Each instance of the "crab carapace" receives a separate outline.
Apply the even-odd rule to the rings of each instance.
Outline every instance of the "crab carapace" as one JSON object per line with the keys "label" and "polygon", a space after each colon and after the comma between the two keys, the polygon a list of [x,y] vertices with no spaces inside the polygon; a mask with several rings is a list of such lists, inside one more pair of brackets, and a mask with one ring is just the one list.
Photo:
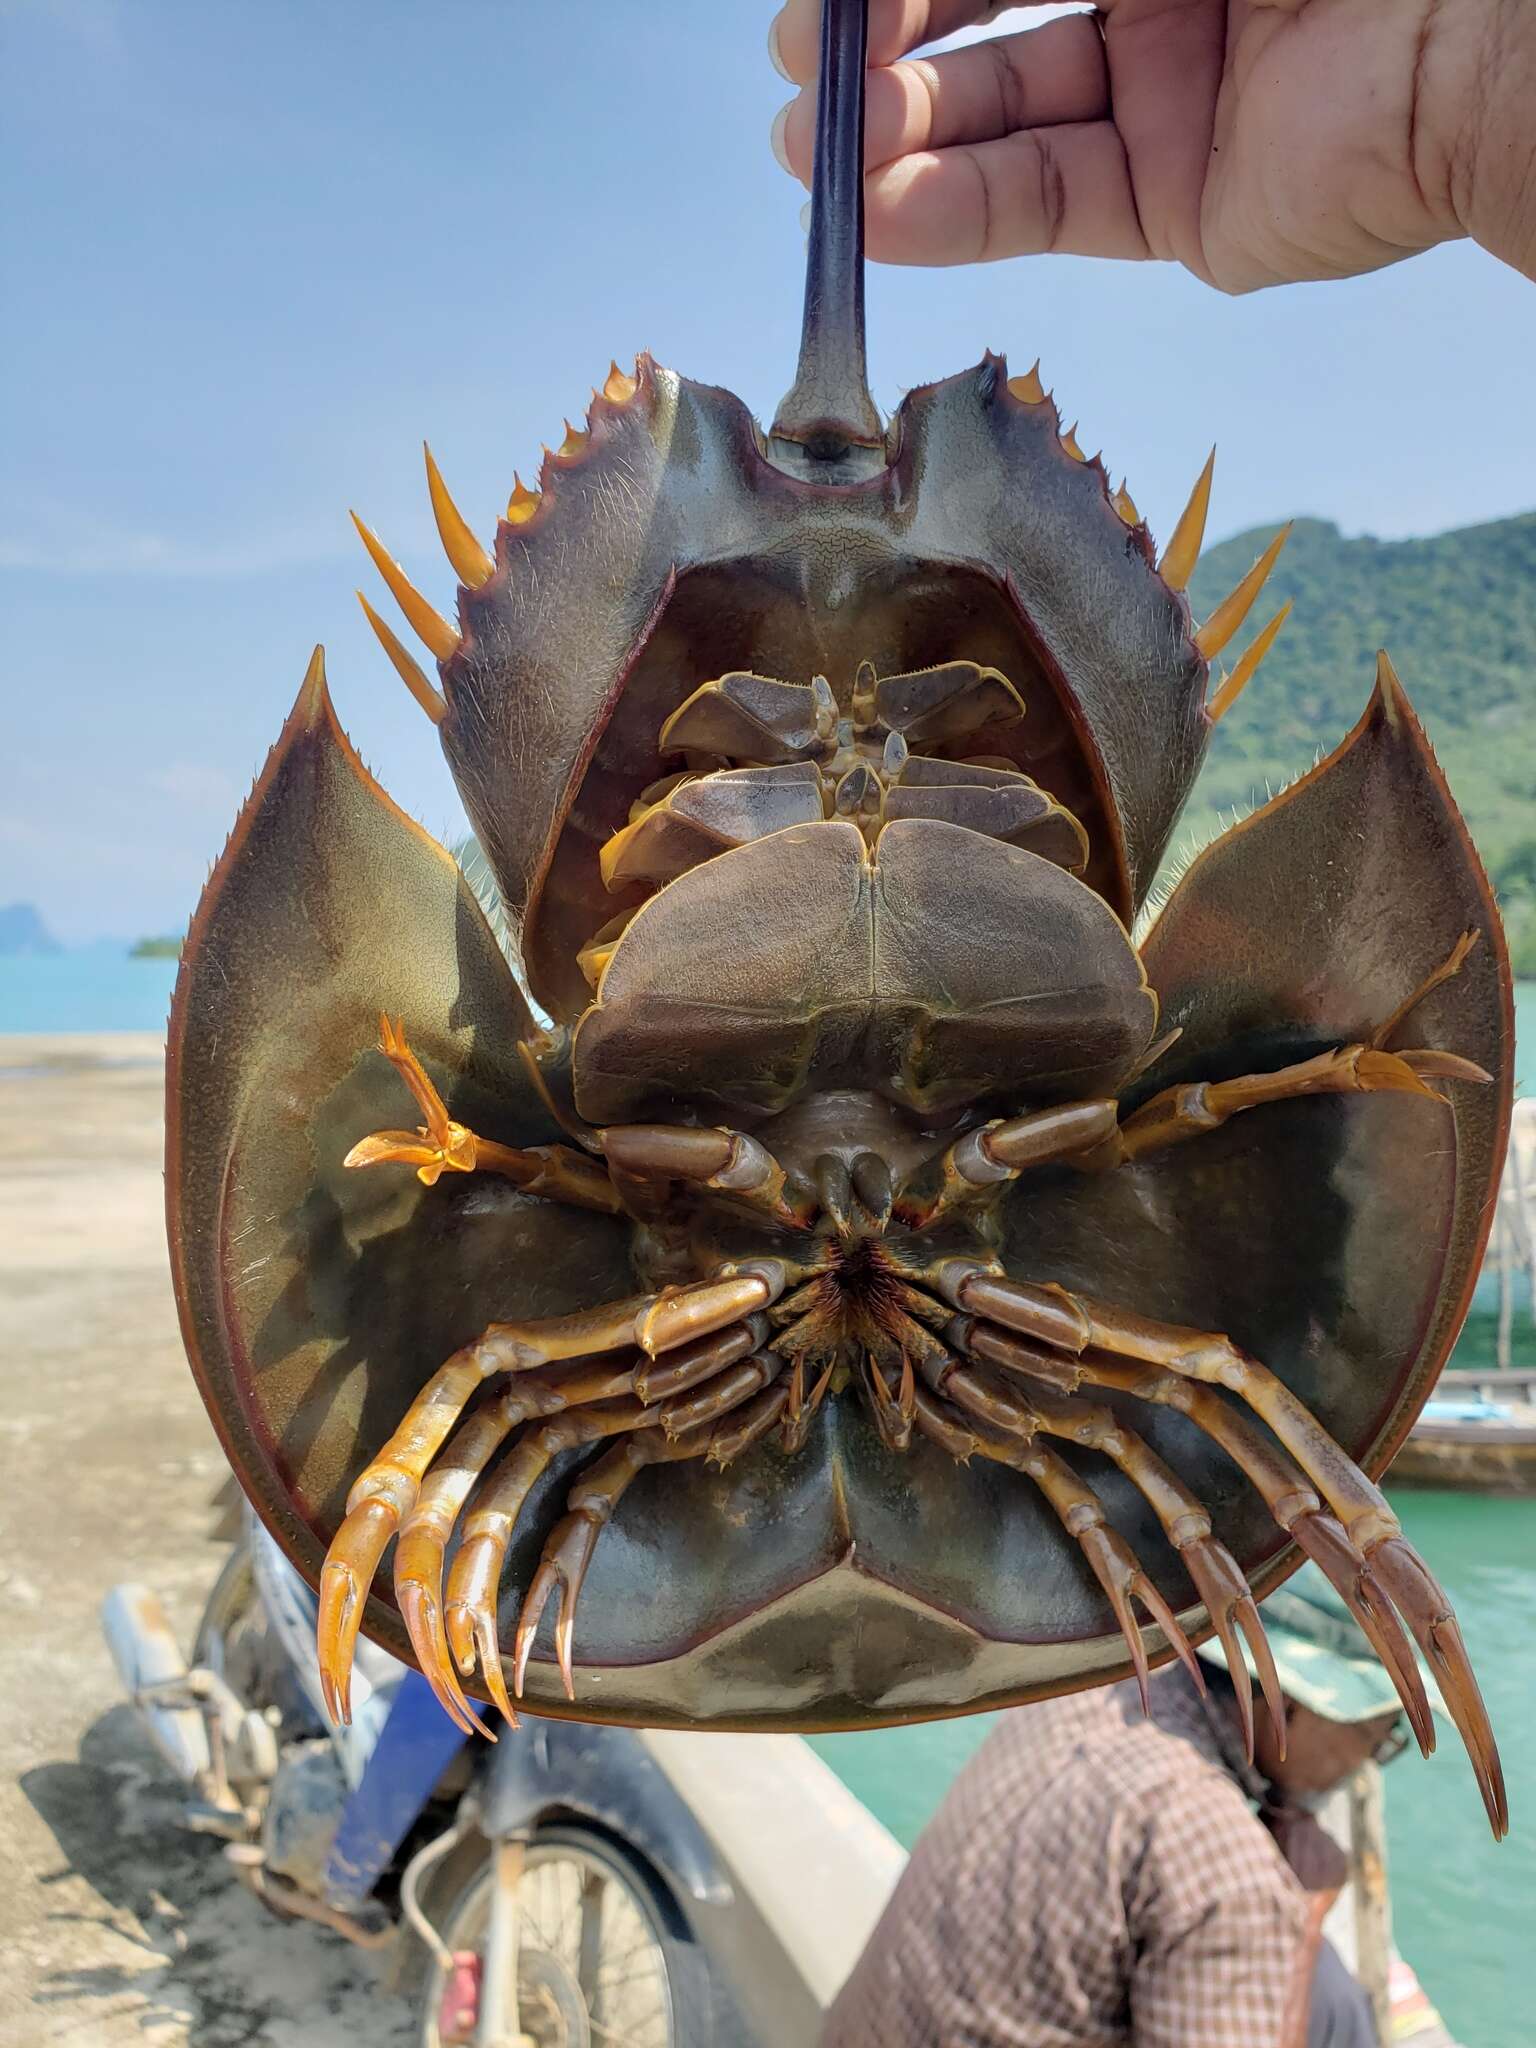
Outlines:
{"label": "crab carapace", "polygon": [[736,398],[640,359],[605,386],[482,545],[427,458],[432,505],[460,590],[450,624],[363,527],[368,552],[439,668],[434,682],[364,599],[382,644],[437,729],[519,943],[513,962],[453,859],[390,803],[335,724],[318,656],[196,913],[175,1000],[168,1075],[172,1261],[192,1363],[239,1478],[320,1597],[321,1668],[341,1717],[359,1627],[420,1667],[467,1727],[481,1698],[638,1723],[773,1729],[871,1725],[991,1707],[1115,1678],[1219,1631],[1252,1735],[1242,1636],[1274,1706],[1279,1702],[1254,1598],[1314,1556],[1389,1666],[1422,1745],[1433,1739],[1415,1639],[1461,1728],[1496,1833],[1507,1816],[1496,1748],[1451,1609],[1375,1486],[1453,1344],[1476,1276],[1507,1121],[1512,1043],[1508,966],[1484,873],[1386,657],[1361,722],[1331,756],[1198,856],[1141,939],[1131,937],[1210,733],[1273,641],[1279,617],[1213,679],[1281,544],[1198,626],[1184,594],[1203,534],[1210,465],[1160,556],[1128,493],[1080,451],[1034,371],[1010,378],[1000,356],[909,394],[885,424],[864,379],[861,195],[863,4],[828,0],[801,372],[766,434]]}

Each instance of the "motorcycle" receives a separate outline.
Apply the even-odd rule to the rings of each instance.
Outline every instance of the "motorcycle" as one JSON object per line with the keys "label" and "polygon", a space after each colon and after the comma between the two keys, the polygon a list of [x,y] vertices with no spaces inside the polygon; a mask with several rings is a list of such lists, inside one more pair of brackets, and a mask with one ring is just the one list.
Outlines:
{"label": "motorcycle", "polygon": [[185,1785],[184,1824],[220,1840],[236,1876],[277,1913],[318,1922],[364,1948],[389,1952],[393,1989],[415,2000],[423,2048],[761,2048],[765,2038],[744,2019],[733,1980],[744,1978],[771,2010],[775,1965],[716,1848],[635,1730],[528,1718],[493,1744],[467,1741],[418,1674],[373,1645],[360,1645],[350,1728],[332,1728],[324,1712],[314,1651],[315,1597],[242,1501],[232,1549],[211,1592],[187,1662],[155,1593],[137,1584],[116,1585],[102,1605],[103,1632],[127,1691],[158,1751]]}

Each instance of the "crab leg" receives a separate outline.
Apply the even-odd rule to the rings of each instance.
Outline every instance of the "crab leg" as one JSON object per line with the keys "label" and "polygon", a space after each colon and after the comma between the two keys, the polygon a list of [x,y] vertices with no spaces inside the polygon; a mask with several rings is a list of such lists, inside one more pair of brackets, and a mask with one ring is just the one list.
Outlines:
{"label": "crab leg", "polygon": [[[887,1448],[898,1453],[909,1448],[915,1415],[916,1385],[911,1352],[904,1347],[900,1350],[894,1344],[882,1347],[879,1355],[872,1353],[867,1360],[868,1387],[878,1432]],[[886,1366],[895,1364],[899,1356],[897,1392],[892,1395],[886,1376]]]}
{"label": "crab leg", "polygon": [[[915,1411],[918,1426],[959,1458],[975,1453],[1023,1472],[1032,1479],[1079,1547],[1109,1601],[1132,1658],[1144,1709],[1150,1713],[1148,1658],[1131,1602],[1138,1599],[1204,1691],[1204,1678],[1178,1622],[1124,1540],[1109,1526],[1098,1498],[1063,1459],[1035,1441],[1027,1414],[1019,1417],[1016,1434],[996,1438],[961,1424],[947,1406],[924,1388],[918,1388]],[[952,1392],[972,1377],[958,1366],[947,1381]],[[962,1439],[968,1448],[955,1448]]]}
{"label": "crab leg", "polygon": [[706,1337],[700,1338],[654,1358],[644,1358],[634,1369],[632,1392],[647,1406],[686,1392],[761,1347],[767,1337],[767,1319],[757,1314]]}
{"label": "crab leg", "polygon": [[783,1361],[774,1352],[760,1351],[726,1369],[694,1390],[677,1395],[663,1404],[659,1411],[663,1436],[673,1441],[708,1427],[772,1382],[782,1368]]}
{"label": "crab leg", "polygon": [[388,1543],[415,1504],[424,1475],[482,1381],[500,1372],[522,1373],[559,1360],[635,1343],[637,1317],[651,1307],[655,1297],[645,1296],[541,1324],[493,1325],[481,1338],[454,1355],[428,1381],[383,1449],[364,1469],[349,1491],[346,1516],[331,1542],[322,1571],[317,1622],[317,1651],[323,1695],[332,1719],[343,1726],[350,1718],[349,1680],[355,1644],[368,1591]]}
{"label": "crab leg", "polygon": [[827,1365],[808,1394],[805,1390],[805,1367],[803,1357],[797,1357],[787,1381],[782,1384],[780,1448],[787,1455],[794,1455],[804,1448],[813,1419],[826,1394],[836,1368],[836,1359]]}
{"label": "crab leg", "polygon": [[678,1440],[750,1398],[765,1384],[763,1360],[772,1354],[760,1354],[729,1367],[697,1389],[652,1406],[633,1400],[573,1410],[541,1424],[518,1439],[464,1517],[462,1540],[447,1579],[444,1624],[453,1657],[466,1676],[478,1666],[498,1708],[513,1719],[501,1667],[496,1610],[501,1575],[514,1530],[532,1488],[558,1453],[607,1436],[657,1429],[663,1441]]}
{"label": "crab leg", "polygon": [[415,1503],[423,1477],[482,1380],[501,1372],[524,1373],[556,1362],[639,1345],[651,1358],[693,1337],[707,1336],[767,1305],[783,1289],[783,1267],[776,1261],[761,1261],[714,1280],[660,1294],[641,1295],[556,1318],[492,1325],[479,1340],[457,1353],[433,1375],[379,1455],[366,1466],[348,1494],[347,1513],[328,1550],[321,1578],[317,1639],[322,1688],[328,1711],[340,1725],[348,1721],[350,1669],[366,1596],[387,1544]]}
{"label": "crab leg", "polygon": [[417,1501],[401,1525],[394,1561],[395,1595],[423,1673],[446,1711],[468,1732],[479,1732],[495,1739],[460,1688],[450,1659],[442,1616],[442,1581],[446,1548],[460,1512],[472,1488],[512,1430],[527,1420],[626,1396],[633,1391],[634,1367],[578,1367],[555,1382],[530,1375],[463,1422],[423,1481]]}
{"label": "crab leg", "polygon": [[347,1154],[342,1164],[351,1169],[396,1162],[414,1165],[421,1183],[431,1187],[445,1171],[499,1173],[531,1194],[613,1214],[621,1213],[622,1205],[603,1167],[566,1146],[550,1145],[521,1150],[484,1138],[449,1117],[444,1101],[404,1037],[402,1024],[381,1015],[381,1050],[396,1068],[415,1099],[426,1121],[414,1131],[382,1130],[363,1137]]}
{"label": "crab leg", "polygon": [[1471,1060],[1437,1049],[1387,1050],[1390,1041],[1424,999],[1458,974],[1479,938],[1473,930],[1460,936],[1448,956],[1406,997],[1367,1041],[1348,1044],[1266,1074],[1252,1074],[1217,1083],[1190,1082],[1161,1091],[1125,1121],[1103,1153],[1083,1162],[1092,1167],[1112,1166],[1218,1127],[1234,1115],[1266,1103],[1316,1094],[1395,1091],[1444,1100],[1427,1082],[1445,1078],[1489,1084],[1493,1077]]}
{"label": "crab leg", "polygon": [[1095,1151],[1115,1136],[1118,1108],[1111,1099],[1096,1099],[1061,1106],[978,1126],[956,1141],[934,1162],[920,1169],[910,1189],[904,1189],[897,1204],[903,1220],[915,1227],[925,1227],[952,1209],[987,1199],[1000,1184],[1012,1180],[1031,1167]]}
{"label": "crab leg", "polygon": [[1320,1492],[1373,1573],[1377,1584],[1399,1609],[1440,1686],[1469,1754],[1496,1838],[1508,1831],[1507,1795],[1491,1725],[1450,1602],[1415,1551],[1408,1545],[1387,1500],[1271,1370],[1247,1356],[1223,1336],[1146,1323],[1144,1319],[1095,1306],[1090,1312],[1093,1344],[1115,1353],[1166,1367],[1183,1377],[1224,1386],[1245,1402],[1270,1428]]}
{"label": "crab leg", "polygon": [[[1240,1628],[1250,1648],[1281,1753],[1285,1742],[1285,1711],[1279,1680],[1252,1591],[1235,1559],[1213,1533],[1209,1514],[1167,1464],[1107,1406],[1060,1393],[1046,1385],[1031,1383],[1025,1398],[1038,1428],[1101,1452],[1122,1470],[1152,1507],[1171,1546],[1179,1553],[1226,1654],[1250,1763],[1254,1756],[1252,1690],[1236,1631]],[[990,1333],[982,1326],[975,1326],[953,1339],[969,1354],[1012,1371],[1029,1370],[1029,1348],[1000,1332]]]}
{"label": "crab leg", "polygon": [[341,1726],[350,1720],[350,1672],[365,1599],[382,1556],[405,1514],[414,1506],[423,1475],[484,1378],[497,1369],[486,1338],[456,1354],[431,1377],[382,1451],[364,1470],[349,1492],[345,1518],[331,1541],[321,1575],[317,1632],[319,1674],[327,1712]]}
{"label": "crab leg", "polygon": [[630,1400],[575,1410],[538,1425],[519,1438],[464,1518],[464,1534],[447,1581],[444,1625],[455,1662],[467,1676],[478,1666],[496,1705],[509,1720],[516,1720],[502,1674],[496,1622],[496,1600],[507,1548],[530,1491],[557,1454],[614,1434],[650,1429],[659,1423],[662,1410]]}
{"label": "crab leg", "polygon": [[1371,1568],[1377,1590],[1394,1600],[1439,1683],[1468,1752],[1496,1838],[1508,1832],[1507,1798],[1495,1740],[1452,1608],[1443,1591],[1402,1536],[1400,1525],[1385,1498],[1281,1380],[1222,1335],[1166,1324],[1087,1300],[1062,1289],[1013,1282],[955,1260],[941,1269],[946,1290],[956,1304],[1080,1357],[1091,1347],[1232,1392],[1266,1423],[1336,1516],[1351,1544]]}
{"label": "crab leg", "polygon": [[782,1166],[755,1138],[728,1129],[648,1124],[609,1126],[599,1136],[609,1167],[621,1177],[690,1180],[714,1192],[728,1194],[765,1212],[776,1223],[792,1227],[802,1224],[810,1210],[809,1201],[803,1209],[785,1200],[786,1175]]}
{"label": "crab leg", "polygon": [[632,1395],[648,1407],[708,1380],[755,1349],[767,1332],[759,1317],[664,1355],[663,1361],[620,1367],[576,1367],[555,1382],[532,1374],[461,1425],[423,1481],[417,1503],[401,1525],[394,1567],[395,1594],[424,1675],[451,1716],[490,1734],[459,1686],[448,1648],[442,1613],[442,1586],[447,1544],[470,1492],[512,1429],[528,1419],[550,1416],[568,1408]]}
{"label": "crab leg", "polygon": [[1268,1103],[1319,1094],[1402,1092],[1442,1102],[1444,1098],[1429,1083],[1430,1079],[1447,1078],[1487,1083],[1492,1078],[1483,1068],[1456,1055],[1438,1050],[1385,1051],[1374,1045],[1361,1043],[1343,1046],[1267,1074],[1252,1074],[1221,1082],[1191,1082],[1160,1092],[1122,1124],[1102,1157],[1085,1160],[1088,1165],[1124,1163],[1214,1129],[1239,1113]]}
{"label": "crab leg", "polygon": [[1429,1756],[1435,1745],[1433,1718],[1408,1636],[1368,1564],[1339,1523],[1326,1510],[1299,1467],[1264,1436],[1216,1390],[1153,1367],[1092,1354],[1082,1361],[1084,1377],[1094,1384],[1120,1389],[1138,1398],[1176,1409],[1222,1447],[1260,1492],[1279,1526],[1318,1564],[1343,1599],[1394,1682],[1423,1754]]}
{"label": "crab leg", "polygon": [[[665,1429],[633,1435],[598,1458],[582,1475],[567,1497],[566,1513],[550,1533],[521,1607],[514,1640],[513,1692],[521,1699],[529,1659],[544,1610],[556,1585],[560,1587],[555,1626],[556,1655],[566,1697],[574,1701],[573,1630],[579,1594],[599,1537],[628,1486],[647,1465],[708,1456],[722,1466],[773,1425],[784,1406],[785,1389],[776,1384],[784,1362],[768,1352],[749,1360],[750,1376],[738,1367],[731,1399],[721,1395],[711,1416],[674,1435]],[[718,1419],[725,1408],[740,1411],[730,1424]]]}

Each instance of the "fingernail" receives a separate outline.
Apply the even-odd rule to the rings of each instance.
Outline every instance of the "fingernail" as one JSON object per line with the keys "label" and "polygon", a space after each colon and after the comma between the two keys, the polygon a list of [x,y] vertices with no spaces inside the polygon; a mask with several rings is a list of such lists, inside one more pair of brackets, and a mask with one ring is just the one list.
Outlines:
{"label": "fingernail", "polygon": [[788,119],[793,101],[780,108],[773,120],[770,133],[770,144],[775,159],[785,172],[794,175],[787,154],[785,139]]}
{"label": "fingernail", "polygon": [[775,15],[770,25],[768,33],[768,53],[773,67],[786,82],[794,82],[782,59],[779,40],[781,15]]}
{"label": "fingernail", "polygon": [[799,221],[803,231],[808,234],[810,229],[812,204],[808,199],[801,207],[799,215]]}

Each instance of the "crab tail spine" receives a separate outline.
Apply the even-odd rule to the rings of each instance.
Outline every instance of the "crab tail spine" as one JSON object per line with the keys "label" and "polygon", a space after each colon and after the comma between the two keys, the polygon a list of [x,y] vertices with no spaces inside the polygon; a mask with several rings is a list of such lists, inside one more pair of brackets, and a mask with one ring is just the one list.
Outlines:
{"label": "crab tail spine", "polygon": [[781,404],[771,432],[774,440],[793,443],[816,463],[842,461],[853,448],[881,448],[884,428],[868,387],[865,340],[863,176],[867,0],[823,0],[816,133],[802,335],[796,380]]}

